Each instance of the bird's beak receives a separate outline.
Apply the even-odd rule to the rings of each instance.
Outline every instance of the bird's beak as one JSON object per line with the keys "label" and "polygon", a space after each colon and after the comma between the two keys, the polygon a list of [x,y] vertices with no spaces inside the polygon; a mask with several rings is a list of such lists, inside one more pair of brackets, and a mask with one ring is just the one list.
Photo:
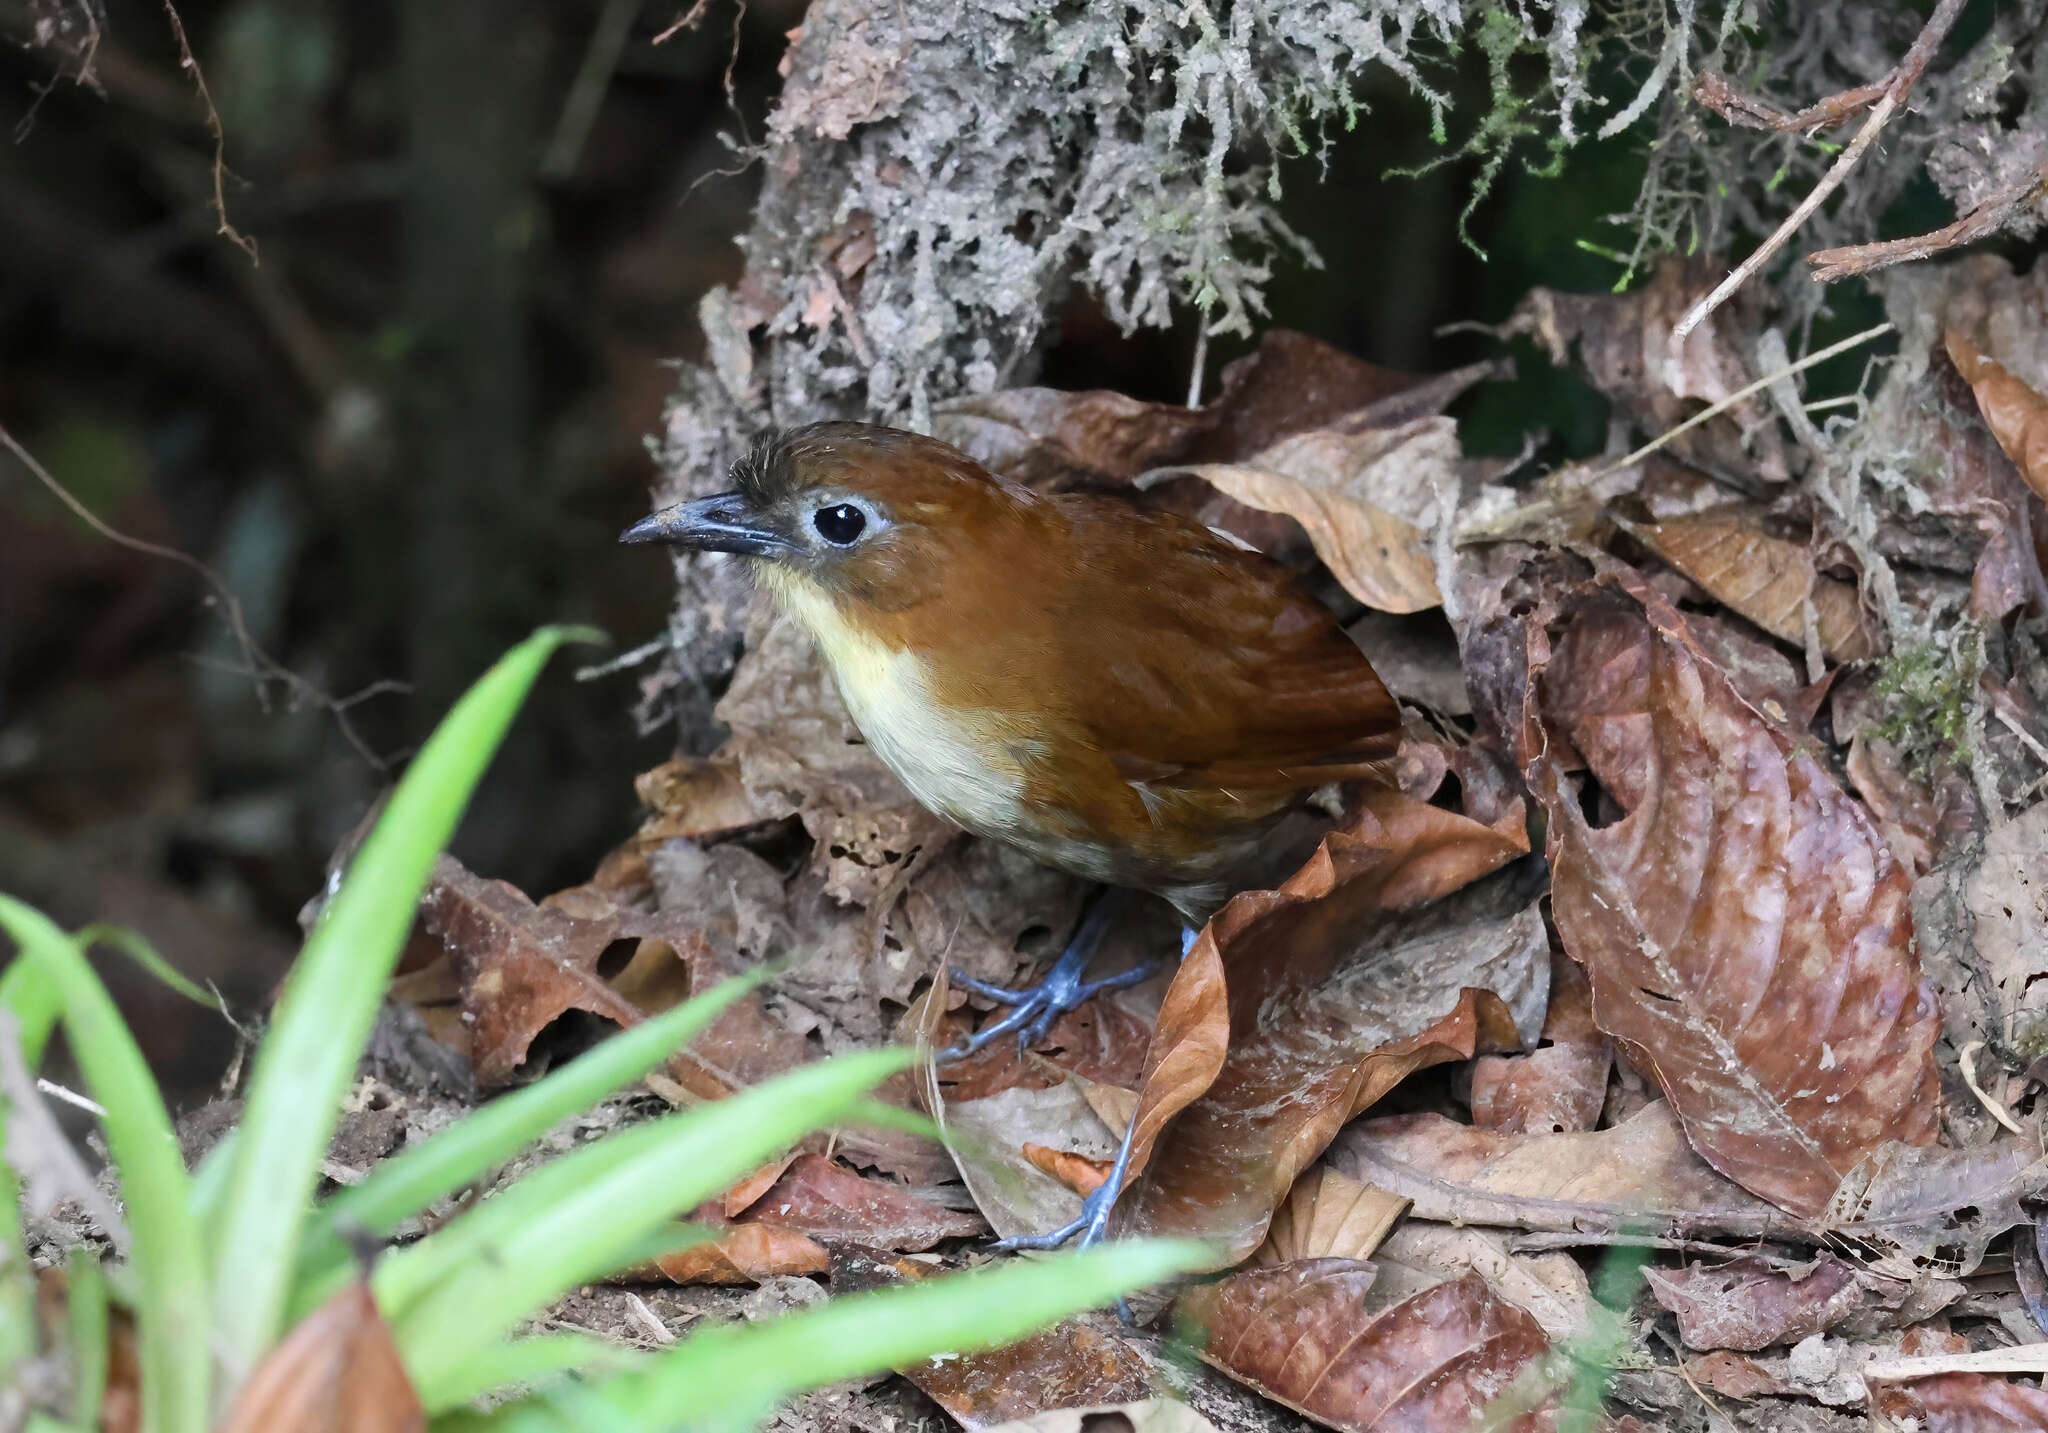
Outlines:
{"label": "bird's beak", "polygon": [[767,556],[787,550],[793,546],[785,536],[762,521],[739,492],[714,495],[670,506],[634,524],[621,534],[620,541],[627,544],[660,543],[697,550]]}

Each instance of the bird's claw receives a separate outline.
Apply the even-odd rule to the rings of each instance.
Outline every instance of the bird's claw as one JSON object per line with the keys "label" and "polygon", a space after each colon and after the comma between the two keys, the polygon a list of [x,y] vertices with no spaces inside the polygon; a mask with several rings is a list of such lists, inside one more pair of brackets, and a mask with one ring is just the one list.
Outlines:
{"label": "bird's claw", "polygon": [[1078,1218],[1059,1228],[1040,1235],[1019,1235],[995,1241],[990,1247],[994,1252],[1047,1251],[1059,1248],[1078,1235],[1077,1250],[1087,1249],[1102,1240],[1120,1188],[1120,1181],[1106,1181],[1084,1198],[1082,1214]]}
{"label": "bird's claw", "polygon": [[955,984],[983,997],[1012,1007],[1009,1012],[960,1043],[941,1051],[936,1058],[945,1063],[969,1056],[1004,1036],[1015,1031],[1020,1059],[1034,1046],[1043,1041],[1060,1016],[1101,993],[1133,986],[1153,974],[1154,966],[1149,963],[1094,981],[1083,981],[1078,971],[1068,971],[1058,966],[1040,983],[1022,990],[1013,990],[976,979],[956,970],[951,973]]}

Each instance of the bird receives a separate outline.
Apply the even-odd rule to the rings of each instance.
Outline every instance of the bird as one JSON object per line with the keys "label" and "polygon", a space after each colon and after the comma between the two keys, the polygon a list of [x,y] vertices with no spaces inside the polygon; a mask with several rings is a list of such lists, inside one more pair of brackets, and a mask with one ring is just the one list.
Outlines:
{"label": "bird", "polygon": [[[1109,888],[1154,892],[1183,920],[1183,958],[1203,925],[1243,883],[1276,824],[1329,783],[1384,779],[1398,743],[1400,709],[1364,653],[1290,569],[1186,516],[1103,491],[1036,492],[933,437],[861,422],[829,421],[767,431],[731,469],[731,490],[667,506],[626,529],[620,541],[740,555],[768,594],[809,633],[863,739],[923,806],[972,833]],[[1147,967],[1090,982],[1084,976],[1114,904],[1098,899],[1047,976],[1021,991],[960,977],[961,984],[1012,1009],[944,1057],[957,1058],[1011,1032],[1033,1044],[1067,1008],[1150,974]],[[1101,1237],[1131,1159],[1131,1131],[1078,1220],[1048,1233],[1003,1240],[1003,1248],[1053,1248],[1078,1234],[1084,1246]]]}

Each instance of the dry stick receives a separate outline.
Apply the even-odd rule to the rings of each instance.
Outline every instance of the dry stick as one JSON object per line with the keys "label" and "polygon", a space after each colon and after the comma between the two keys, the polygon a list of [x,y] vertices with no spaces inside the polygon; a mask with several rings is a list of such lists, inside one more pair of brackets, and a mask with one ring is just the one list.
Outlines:
{"label": "dry stick", "polygon": [[1810,278],[1819,283],[1829,283],[1903,263],[1917,261],[2001,231],[2026,210],[2048,196],[2048,158],[2036,170],[2013,185],[1994,194],[1949,225],[1929,233],[1894,240],[1820,250],[1806,256],[1806,261],[1816,267]]}
{"label": "dry stick", "polygon": [[256,243],[235,227],[228,217],[225,200],[224,129],[203,73],[189,44],[180,16],[171,0],[162,0],[178,47],[181,67],[190,72],[197,92],[204,106],[206,123],[214,144],[212,168],[213,203],[218,220],[217,233],[228,238],[246,253],[254,265],[260,262]]}
{"label": "dry stick", "polygon": [[1864,1381],[1891,1381],[1906,1380],[1953,1372],[2048,1374],[2048,1343],[2030,1343],[2006,1348],[1967,1353],[1920,1356],[1870,1362],[1859,1372]]}
{"label": "dry stick", "polygon": [[1887,321],[1804,357],[1782,369],[1766,375],[1698,413],[1594,474],[1591,482],[1607,476],[1640,461],[1691,429],[1709,420],[1758,392],[1817,364],[1893,331],[1893,325]]}
{"label": "dry stick", "polygon": [[[1965,0],[1942,0],[1900,62],[1882,83],[1883,90],[1851,144],[1782,225],[1709,295],[1693,307],[1673,330],[1669,343],[1674,353],[1683,340],[1771,257],[1842,182],[1906,98],[1964,7]],[[1849,92],[1861,103],[1862,90]],[[1825,101],[1814,110],[1825,109],[1831,102]]]}
{"label": "dry stick", "polygon": [[101,537],[123,548],[180,565],[195,573],[208,588],[213,602],[218,605],[256,686],[259,701],[268,710],[267,682],[276,681],[300,698],[327,709],[347,743],[376,771],[387,771],[390,763],[368,747],[347,715],[349,708],[371,696],[386,692],[410,690],[405,684],[386,679],[347,697],[339,698],[273,659],[249,631],[240,601],[211,567],[180,549],[136,538],[112,528],[83,504],[48,471],[1,423],[0,447],[10,454],[69,511]]}

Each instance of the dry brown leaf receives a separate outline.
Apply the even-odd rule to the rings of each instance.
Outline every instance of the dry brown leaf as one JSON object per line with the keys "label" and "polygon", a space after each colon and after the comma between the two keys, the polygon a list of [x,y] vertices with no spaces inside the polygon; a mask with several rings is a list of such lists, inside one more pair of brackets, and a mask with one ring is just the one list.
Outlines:
{"label": "dry brown leaf", "polygon": [[[1534,336],[1560,368],[1576,359],[1593,384],[1631,416],[1645,436],[1657,436],[1693,415],[1700,405],[1722,401],[1757,378],[1748,357],[1761,321],[1756,291],[1744,289],[1690,333],[1675,356],[1668,341],[1680,318],[1723,277],[1726,266],[1705,255],[1689,259],[1667,258],[1646,282],[1623,294],[1570,294],[1546,288],[1531,289],[1501,332]],[[1676,439],[1668,453],[1710,472],[1754,475],[1779,483],[1791,477],[1785,445],[1766,401],[1757,395]]]}
{"label": "dry brown leaf", "polygon": [[2032,1384],[1976,1373],[1948,1373],[1904,1383],[1880,1385],[1873,1393],[1873,1406],[1901,1427],[1909,1418],[1920,1433],[2037,1433],[2048,1426],[2048,1392]]}
{"label": "dry brown leaf", "polygon": [[1740,1354],[1722,1350],[1688,1361],[1685,1365],[1686,1371],[1696,1382],[1713,1391],[1738,1400],[1764,1395],[1792,1396],[1795,1390],[1757,1362]]}
{"label": "dry brown leaf", "polygon": [[1512,1048],[1536,1038],[1547,979],[1547,943],[1529,891],[1507,876],[1453,906],[1444,899],[1514,858],[1521,838],[1387,791],[1374,793],[1349,826],[1327,835],[1309,862],[1277,890],[1239,894],[1207,927],[1175,977],[1161,1012],[1136,1115],[1133,1167],[1143,1171],[1120,1202],[1114,1227],[1131,1232],[1188,1234],[1216,1240],[1218,1268],[1236,1263],[1262,1243],[1272,1212],[1340,1127],[1415,1069],[1492,1048]]}
{"label": "dry brown leaf", "polygon": [[[1365,1296],[1376,1274],[1371,1263],[1329,1258],[1247,1270],[1185,1293],[1176,1307],[1207,1332],[1201,1358],[1262,1394],[1347,1433],[1445,1433],[1472,1428],[1489,1405],[1547,1354],[1548,1342],[1533,1317],[1497,1296],[1476,1273],[1441,1283],[1368,1316]],[[1548,1408],[1538,1408],[1505,1423],[1506,1430],[1536,1430],[1551,1426]]]}
{"label": "dry brown leaf", "polygon": [[753,828],[786,813],[763,807],[746,789],[735,763],[724,754],[711,757],[678,756],[637,776],[634,783],[637,795],[650,812],[633,839],[644,852],[672,839],[715,840]]}
{"label": "dry brown leaf", "polygon": [[1661,1235],[1722,1234],[1746,1239],[1798,1233],[1801,1224],[1723,1177],[1692,1152],[1667,1104],[1658,1100],[1614,1128],[1584,1133],[1503,1135],[1462,1125],[1432,1113],[1365,1120],[1348,1127],[1331,1147],[1329,1162],[1353,1177],[1410,1199],[1416,1218],[1598,1236],[1646,1229]]}
{"label": "dry brown leaf", "polygon": [[1369,1259],[1409,1206],[1409,1201],[1355,1180],[1321,1163],[1298,1179],[1288,1197],[1275,1213],[1265,1241],[1251,1258],[1257,1264],[1277,1264],[1312,1258]]}
{"label": "dry brown leaf", "polygon": [[1076,1153],[1087,1159],[1113,1158],[1118,1137],[1098,1120],[1077,1087],[1072,1082],[1044,1089],[1017,1087],[975,1101],[945,1102],[934,1112],[955,1165],[977,1207],[1000,1237],[1037,1234],[1062,1226],[1079,1215],[1082,1200],[1065,1183],[1043,1171],[1022,1154],[1026,1143]]}
{"label": "dry brown leaf", "polygon": [[823,1154],[800,1154],[776,1182],[748,1208],[743,1220],[778,1225],[827,1242],[853,1242],[869,1248],[897,1251],[922,1251],[946,1239],[980,1236],[988,1232],[984,1221],[971,1214],[940,1208],[897,1184],[861,1175]]}
{"label": "dry brown leaf", "polygon": [[1021,1155],[1035,1167],[1059,1180],[1078,1195],[1087,1196],[1102,1184],[1113,1164],[1113,1159],[1096,1159],[1026,1141],[1021,1147]]}
{"label": "dry brown leaf", "polygon": [[1943,336],[1949,358],[1972,387],[1983,420],[2035,493],[2048,499],[2048,398],[1980,349],[1958,328],[1949,328]]}
{"label": "dry brown leaf", "polygon": [[1604,1104],[1612,1058],[1609,1045],[1593,1021],[1590,984],[1581,967],[1561,953],[1552,952],[1549,1005],[1542,1033],[1543,1047],[1521,1054],[1480,1056],[1472,1065],[1470,1106],[1475,1126],[1503,1133],[1564,1133],[1595,1128]]}
{"label": "dry brown leaf", "polygon": [[2048,871],[2040,854],[2048,848],[2048,802],[2041,802],[1978,838],[1952,846],[1935,869],[1915,883],[1911,894],[1923,959],[1940,996],[1949,1039],[1958,1047],[1982,1040],[2017,1068],[2023,1068],[2048,1034],[2048,982],[2039,978],[2048,944]]}
{"label": "dry brown leaf", "polygon": [[1529,1313],[1553,1342],[1582,1336],[1590,1325],[1594,1302],[1586,1272],[1569,1252],[1512,1252],[1504,1232],[1408,1219],[1384,1241],[1375,1259],[1380,1272],[1373,1291],[1375,1303],[1390,1303],[1449,1279],[1478,1272],[1500,1296]]}
{"label": "dry brown leaf", "polygon": [[286,1337],[264,1357],[241,1388],[219,1433],[274,1433],[287,1428],[297,1433],[424,1433],[428,1421],[386,1324],[364,1280],[355,1280],[298,1323]]}
{"label": "dry brown leaf", "polygon": [[1199,465],[1186,468],[1234,500],[1259,511],[1284,514],[1301,524],[1321,561],[1355,599],[1373,609],[1398,614],[1420,612],[1441,604],[1427,535],[1413,523],[1373,505],[1339,493],[1320,490],[1285,472],[1248,465]]}
{"label": "dry brown leaf", "polygon": [[[1531,646],[1530,677],[1543,718],[1558,739],[1529,763],[1529,781],[1548,813],[1554,915],[1566,948],[1590,973],[1597,1020],[1637,1068],[1655,1077],[1702,1156],[1732,1178],[1797,1214],[1818,1216],[1857,1163],[1888,1143],[1927,1144],[1939,1128],[1938,1078],[1932,1052],[1940,1016],[1913,949],[1908,881],[1866,813],[1780,728],[1753,710],[1698,648],[1678,611],[1636,575],[1620,570],[1566,601],[1554,656]],[[1595,828],[1565,771],[1574,749],[1623,815]]]}
{"label": "dry brown leaf", "polygon": [[[652,1263],[661,1276],[678,1285],[702,1284],[719,1285],[754,1284],[774,1276],[804,1276],[828,1273],[832,1264],[829,1253],[818,1243],[796,1230],[765,1222],[742,1222],[715,1230],[715,1237],[659,1256]],[[641,1272],[633,1269],[620,1277],[630,1279]]]}
{"label": "dry brown leaf", "polygon": [[1676,1268],[1645,1267],[1644,1274],[1653,1297],[1677,1317],[1680,1335],[1688,1347],[1700,1350],[1727,1349],[1752,1352],[1777,1344],[1788,1344],[1834,1327],[1879,1302],[1876,1295],[1859,1283],[1854,1268],[1843,1262],[1824,1255],[1808,1268],[1790,1272],[1749,1257],[1737,1257],[1717,1265],[1697,1264]]}
{"label": "dry brown leaf", "polygon": [[1717,600],[1781,640],[1804,647],[1808,625],[1807,604],[1811,602],[1813,628],[1824,653],[1838,663],[1875,657],[1880,649],[1855,584],[1819,573],[1810,545],[1770,535],[1762,526],[1763,509],[1751,505],[1733,504],[1706,512],[1657,522],[1626,524],[1628,531]]}
{"label": "dry brown leaf", "polygon": [[[1063,1012],[1033,1051],[1020,1060],[1014,1040],[997,1040],[966,1058],[943,1065],[937,1072],[941,1091],[952,1101],[982,1099],[1012,1087],[1043,1088],[1071,1077],[1097,1084],[1134,1087],[1141,1079],[1145,1046],[1152,1027],[1113,999],[1092,999],[1074,1010]],[[971,1014],[964,1009],[949,1012],[933,1033],[931,1044],[943,1048],[971,1035],[975,1023]]]}
{"label": "dry brown leaf", "polygon": [[768,1192],[797,1158],[799,1152],[792,1151],[771,1162],[727,1190],[722,1199],[722,1211],[725,1219],[729,1221],[737,1218]]}

